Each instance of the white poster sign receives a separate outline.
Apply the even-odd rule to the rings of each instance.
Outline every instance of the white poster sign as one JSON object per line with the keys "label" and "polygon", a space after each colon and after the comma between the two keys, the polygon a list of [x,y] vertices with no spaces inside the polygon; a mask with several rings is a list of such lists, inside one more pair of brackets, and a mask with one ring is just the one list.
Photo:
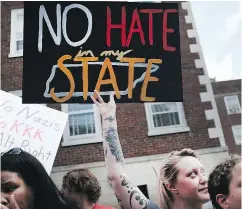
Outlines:
{"label": "white poster sign", "polygon": [[50,174],[64,129],[68,118],[67,114],[42,105],[34,104],[22,104],[22,98],[15,96],[12,94],[0,90],[0,144],[1,152],[6,151],[14,147],[18,147],[34,156],[42,163],[46,170],[48,174]]}

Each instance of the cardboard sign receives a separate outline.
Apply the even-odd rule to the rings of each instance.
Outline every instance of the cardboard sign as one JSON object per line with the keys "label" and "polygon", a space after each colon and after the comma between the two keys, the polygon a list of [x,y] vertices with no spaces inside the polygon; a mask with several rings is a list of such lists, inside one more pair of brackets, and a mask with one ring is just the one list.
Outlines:
{"label": "cardboard sign", "polygon": [[0,90],[0,145],[1,151],[6,151],[15,147],[18,147],[36,157],[43,165],[48,173],[50,174],[55,158],[58,148],[67,120],[68,116],[67,114],[41,105],[35,104],[22,104],[22,98],[18,97],[6,92]]}
{"label": "cardboard sign", "polygon": [[95,88],[105,99],[112,91],[116,91],[116,102],[120,103],[141,102],[179,102],[183,101],[182,88],[180,44],[178,3],[159,3],[121,2],[33,2],[25,1],[24,6],[24,62],[23,85],[23,103],[88,103],[92,102],[89,96],[93,94]]}

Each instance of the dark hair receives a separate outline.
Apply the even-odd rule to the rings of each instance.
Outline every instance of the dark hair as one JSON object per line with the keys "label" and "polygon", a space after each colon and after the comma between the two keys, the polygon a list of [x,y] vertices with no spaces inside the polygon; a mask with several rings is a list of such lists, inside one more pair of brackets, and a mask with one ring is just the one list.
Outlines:
{"label": "dark hair", "polygon": [[1,156],[1,171],[6,171],[13,172],[17,173],[20,178],[22,178],[25,183],[31,190],[33,194],[34,204],[34,209],[78,209],[83,208],[75,202],[64,197],[58,189],[48,174],[43,166],[35,157],[28,153],[22,150],[19,154],[10,154],[13,149],[6,153]]}
{"label": "dark hair", "polygon": [[225,161],[216,166],[209,176],[208,185],[208,191],[213,204],[217,209],[221,209],[220,205],[217,203],[216,198],[217,194],[220,194],[229,195],[229,187],[231,179],[231,177],[233,169],[241,160],[240,156],[236,155],[230,155]]}
{"label": "dark hair", "polygon": [[92,203],[96,203],[101,195],[101,188],[97,179],[88,169],[77,169],[67,173],[63,178],[62,190],[63,189],[64,189],[70,192],[80,193],[82,195],[86,196],[89,202]]}

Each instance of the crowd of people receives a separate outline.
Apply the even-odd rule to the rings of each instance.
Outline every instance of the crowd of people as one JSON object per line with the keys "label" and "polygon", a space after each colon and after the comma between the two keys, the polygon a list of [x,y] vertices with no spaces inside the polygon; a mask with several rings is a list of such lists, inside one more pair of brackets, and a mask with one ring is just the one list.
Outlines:
{"label": "crowd of people", "polygon": [[[116,118],[116,105],[114,99],[114,93],[110,95],[110,101],[106,104],[99,94],[95,91],[95,97],[91,97],[93,101],[97,106],[102,116],[102,129],[104,141],[103,143],[106,166],[109,181],[119,204],[122,209],[204,209],[204,204],[211,201],[215,209],[241,209],[241,157],[237,155],[230,155],[226,160],[215,167],[208,176],[196,152],[190,149],[183,149],[179,151],[174,151],[165,159],[160,168],[159,185],[159,189],[160,203],[158,204],[146,198],[145,196],[126,174],[124,167],[124,158],[118,135],[118,128]],[[100,205],[97,203],[101,194],[101,187],[96,177],[88,169],[79,169],[68,172],[63,178],[62,188],[59,190],[51,179],[43,166],[36,158],[24,151],[18,148],[14,148],[1,154],[1,209],[113,209],[112,207]]]}

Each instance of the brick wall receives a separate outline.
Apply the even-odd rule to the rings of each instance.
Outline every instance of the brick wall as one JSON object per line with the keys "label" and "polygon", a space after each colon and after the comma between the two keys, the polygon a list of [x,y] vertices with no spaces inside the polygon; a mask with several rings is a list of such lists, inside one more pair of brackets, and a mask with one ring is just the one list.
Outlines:
{"label": "brick wall", "polygon": [[240,145],[236,145],[231,127],[234,125],[240,125],[241,123],[241,114],[236,114],[228,115],[224,100],[224,96],[229,95],[238,95],[239,100],[241,106],[241,79],[237,79],[239,80],[233,80],[217,82],[212,83],[213,88],[220,117],[222,125],[226,143],[228,147],[230,153],[234,153],[241,154],[241,147]]}
{"label": "brick wall", "polygon": [[[204,75],[203,68],[196,68],[194,60],[199,58],[198,53],[190,53],[189,44],[196,44],[195,38],[188,38],[187,30],[192,28],[192,24],[186,24],[184,16],[188,14],[181,7],[180,1],[180,27],[182,68],[183,84],[184,104],[185,116],[191,132],[150,137],[146,136],[148,131],[144,104],[119,104],[117,108],[118,127],[121,142],[125,158],[132,157],[165,153],[169,152],[175,149],[180,149],[186,147],[197,149],[213,147],[219,146],[219,141],[217,138],[213,139],[209,139],[208,128],[213,128],[214,124],[213,120],[209,121],[206,120],[204,110],[212,108],[211,102],[201,102],[200,96],[200,92],[207,92],[206,86],[199,85],[198,75]],[[6,91],[21,89],[22,73],[22,58],[14,58],[8,59],[10,31],[10,8],[22,7],[23,2],[3,2],[2,5],[2,89]],[[57,166],[99,161],[103,161],[103,151],[101,142],[94,144],[66,147],[60,145],[54,165]],[[59,105],[50,106],[60,110]]]}
{"label": "brick wall", "polygon": [[241,92],[241,79],[237,79],[235,80],[230,80],[226,81],[214,82],[212,83],[214,94],[214,95],[230,93],[239,92]]}
{"label": "brick wall", "polygon": [[9,2],[1,2],[1,56],[1,89],[8,91],[13,90],[18,90],[22,88],[22,77],[23,63],[23,59],[22,57],[16,58],[10,58],[9,60],[8,56],[10,51],[10,41],[11,19],[11,9],[23,8],[23,2],[13,2],[7,1]]}

